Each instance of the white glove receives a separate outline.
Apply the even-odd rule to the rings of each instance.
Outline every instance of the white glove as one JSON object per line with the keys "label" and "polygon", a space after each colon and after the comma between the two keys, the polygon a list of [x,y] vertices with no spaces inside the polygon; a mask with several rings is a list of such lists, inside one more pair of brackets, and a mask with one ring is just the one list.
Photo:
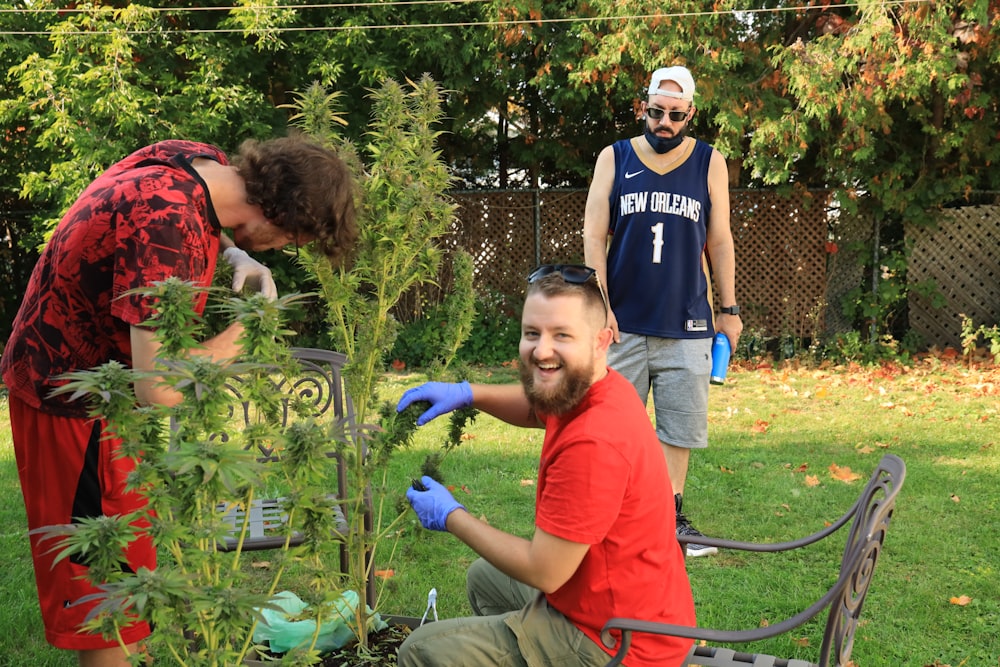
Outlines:
{"label": "white glove", "polygon": [[232,289],[236,292],[241,291],[245,284],[271,300],[276,299],[278,295],[276,286],[270,270],[265,266],[252,258],[243,250],[234,246],[224,250],[223,256],[233,269],[233,276]]}

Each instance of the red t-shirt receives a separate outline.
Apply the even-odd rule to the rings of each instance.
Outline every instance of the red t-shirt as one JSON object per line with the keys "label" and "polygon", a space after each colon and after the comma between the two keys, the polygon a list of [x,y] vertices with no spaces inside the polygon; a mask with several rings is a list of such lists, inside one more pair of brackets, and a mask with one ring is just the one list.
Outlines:
{"label": "red t-shirt", "polygon": [[[219,248],[220,225],[210,200],[207,186],[191,166],[191,160],[200,156],[228,165],[227,157],[216,146],[174,139],[146,147],[119,161],[89,185],[62,219],[34,269],[0,364],[4,380],[12,394],[44,412],[60,415],[85,417],[88,409],[84,401],[67,402],[66,397],[48,397],[49,392],[61,383],[52,378],[66,372],[91,368],[113,359],[131,366],[130,326],[142,324],[152,314],[151,301],[137,296],[119,297],[125,292],[173,276],[205,286],[210,286]],[[201,313],[207,297],[203,293],[195,306]]]}
{"label": "red t-shirt", "polygon": [[[681,549],[676,538],[673,496],[664,456],[647,414],[632,385],[611,368],[607,376],[592,386],[577,408],[565,415],[544,417],[546,430],[542,451],[536,500],[536,526],[562,539],[591,545],[579,568],[564,586],[547,596],[548,601],[601,647],[600,630],[610,617],[627,617],[692,626],[695,622],[693,599]],[[664,667],[680,664],[694,642],[688,639],[636,633],[625,663],[630,667]]]}

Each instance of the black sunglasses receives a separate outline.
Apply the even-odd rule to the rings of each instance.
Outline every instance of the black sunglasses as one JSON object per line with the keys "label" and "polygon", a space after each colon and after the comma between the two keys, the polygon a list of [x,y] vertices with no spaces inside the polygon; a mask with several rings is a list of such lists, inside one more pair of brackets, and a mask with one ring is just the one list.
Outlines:
{"label": "black sunglasses", "polygon": [[690,112],[690,108],[684,111],[674,110],[669,111],[655,107],[647,107],[646,114],[651,118],[655,120],[661,120],[665,113],[669,119],[674,122],[680,122],[685,120]]}
{"label": "black sunglasses", "polygon": [[573,284],[585,284],[593,277],[600,293],[607,313],[610,309],[608,300],[596,270],[584,265],[551,264],[539,266],[529,274],[527,282],[531,284],[553,273],[558,273],[565,282]]}

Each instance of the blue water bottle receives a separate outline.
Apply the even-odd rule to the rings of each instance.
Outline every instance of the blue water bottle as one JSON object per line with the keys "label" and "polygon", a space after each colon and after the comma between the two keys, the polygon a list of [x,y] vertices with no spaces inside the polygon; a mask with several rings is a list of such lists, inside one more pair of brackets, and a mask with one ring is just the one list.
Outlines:
{"label": "blue water bottle", "polygon": [[731,353],[731,346],[728,338],[724,333],[720,332],[715,335],[713,340],[712,351],[712,367],[710,381],[711,384],[720,385],[724,384]]}

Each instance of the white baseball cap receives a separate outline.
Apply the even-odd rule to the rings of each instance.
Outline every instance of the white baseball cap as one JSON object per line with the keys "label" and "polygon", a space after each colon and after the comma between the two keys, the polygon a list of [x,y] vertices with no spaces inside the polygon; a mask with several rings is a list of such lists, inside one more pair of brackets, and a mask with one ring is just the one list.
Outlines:
{"label": "white baseball cap", "polygon": [[[674,66],[658,69],[652,74],[648,95],[659,95],[692,101],[695,91],[695,84],[692,76],[687,68],[680,66]],[[673,81],[681,88],[681,92],[663,90],[659,87],[666,81]]]}

